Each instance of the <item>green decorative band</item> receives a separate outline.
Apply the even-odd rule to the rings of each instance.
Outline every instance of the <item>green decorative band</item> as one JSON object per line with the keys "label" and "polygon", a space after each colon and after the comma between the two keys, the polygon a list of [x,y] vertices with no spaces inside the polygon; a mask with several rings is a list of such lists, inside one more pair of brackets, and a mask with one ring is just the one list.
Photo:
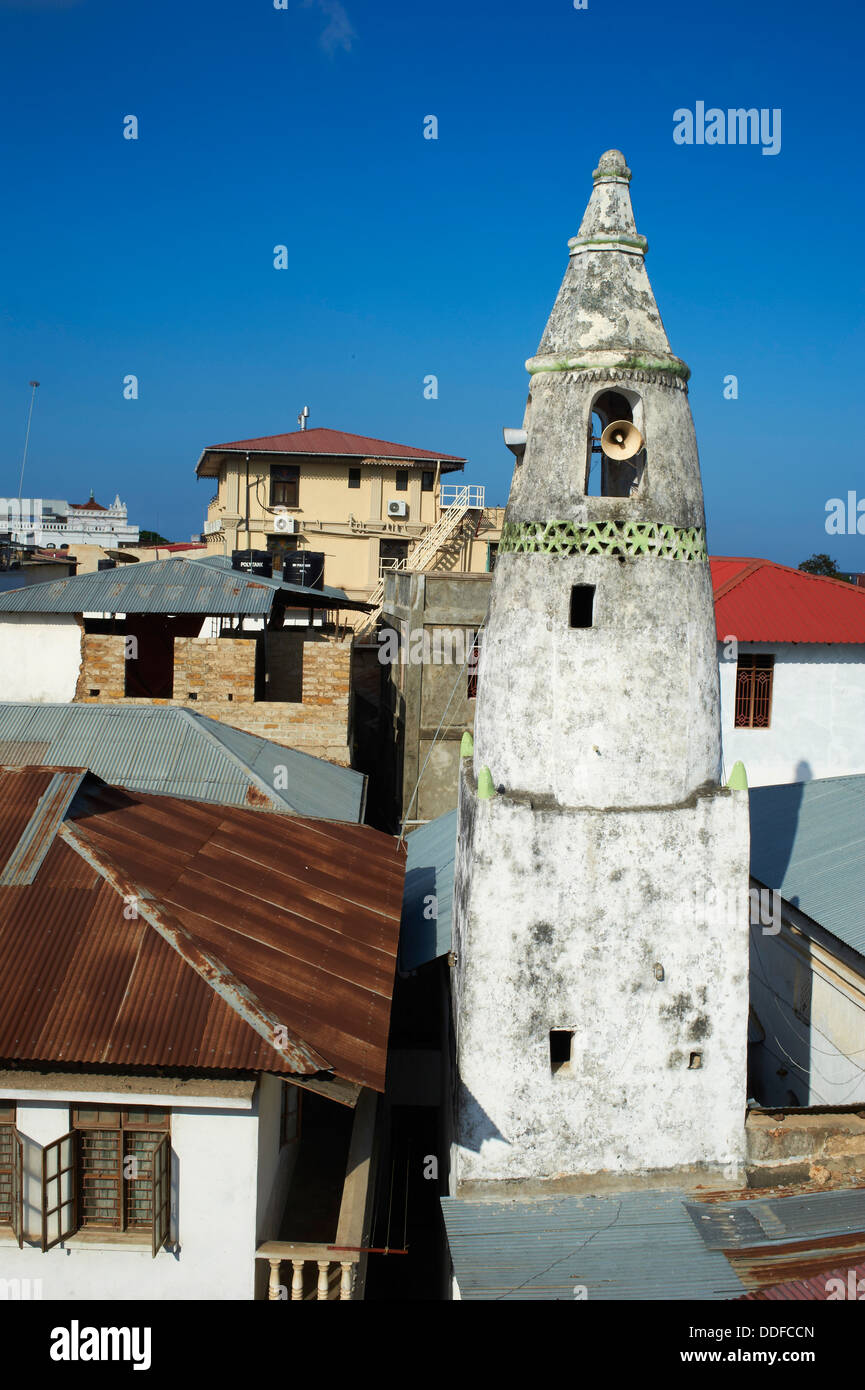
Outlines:
{"label": "green decorative band", "polygon": [[526,369],[532,376],[543,372],[588,371],[595,369],[620,370],[626,373],[638,371],[677,377],[686,382],[691,374],[687,364],[672,355],[665,357],[642,353],[620,356],[613,352],[602,350],[594,353],[586,353],[579,357],[554,353],[540,354],[527,360]]}
{"label": "green decorative band", "polygon": [[653,556],[675,560],[704,561],[708,559],[704,530],[700,528],[681,528],[669,524],[613,521],[593,523],[585,526],[563,520],[545,522],[504,523],[498,553],[539,553],[557,555]]}

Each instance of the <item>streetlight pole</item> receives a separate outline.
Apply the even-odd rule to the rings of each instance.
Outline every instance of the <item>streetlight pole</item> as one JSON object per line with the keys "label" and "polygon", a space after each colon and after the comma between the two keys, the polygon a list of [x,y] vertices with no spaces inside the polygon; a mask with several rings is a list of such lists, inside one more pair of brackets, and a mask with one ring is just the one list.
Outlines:
{"label": "streetlight pole", "polygon": [[27,423],[21,469],[19,480],[18,498],[19,512],[19,528],[22,524],[21,507],[24,472],[28,447],[32,416],[36,390],[41,383],[32,379],[29,383],[32,390]]}

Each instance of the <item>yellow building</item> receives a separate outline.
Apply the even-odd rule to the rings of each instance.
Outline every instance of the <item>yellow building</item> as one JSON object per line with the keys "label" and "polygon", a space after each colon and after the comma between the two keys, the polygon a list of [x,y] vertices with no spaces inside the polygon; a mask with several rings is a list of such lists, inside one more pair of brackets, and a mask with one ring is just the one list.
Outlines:
{"label": "yellow building", "polygon": [[395,567],[465,572],[491,569],[501,531],[503,508],[486,509],[483,490],[450,476],[461,473],[465,459],[325,428],[311,428],[275,436],[237,441],[205,448],[196,467],[197,476],[217,481],[217,492],[209,503],[204,530],[209,552],[229,555],[235,550],[269,551],[276,570],[294,565],[308,553],[311,566],[323,555],[324,583],[344,590],[353,598],[380,599],[382,574]]}

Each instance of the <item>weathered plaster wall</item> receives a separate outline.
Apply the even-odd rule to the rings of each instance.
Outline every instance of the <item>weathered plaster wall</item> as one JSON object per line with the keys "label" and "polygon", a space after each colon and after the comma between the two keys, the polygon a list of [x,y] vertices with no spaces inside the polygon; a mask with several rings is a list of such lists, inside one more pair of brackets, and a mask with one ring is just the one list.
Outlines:
{"label": "weathered plaster wall", "polygon": [[[738,1168],[742,1163],[745,1119],[748,943],[748,795],[717,788],[682,805],[628,810],[539,810],[505,796],[478,802],[465,760],[460,791],[461,828],[455,901],[455,1002],[460,1085],[455,1174],[458,1183],[498,1179],[552,1178],[603,1171],[638,1173],[687,1165]],[[573,1061],[568,1071],[550,1072],[549,1030],[574,1030]],[[701,1066],[688,1065],[699,1052]]]}
{"label": "weathered plaster wall", "polygon": [[757,652],[775,655],[771,719],[769,729],[740,729],[734,728],[736,661],[724,659],[724,643],[718,643],[724,763],[728,771],[736,760],[744,761],[750,784],[755,786],[865,773],[865,646],[858,644],[773,644],[739,643],[740,653]]}
{"label": "weathered plaster wall", "polygon": [[[505,554],[498,556],[488,622],[481,647],[474,772],[488,765],[496,785],[553,798],[563,806],[641,806],[681,800],[706,782],[718,783],[720,768],[718,677],[709,564],[645,556],[616,559],[602,555]],[[593,624],[589,629],[569,627],[570,589],[577,584],[595,585]]]}
{"label": "weathered plaster wall", "polygon": [[65,702],[74,699],[82,658],[82,630],[77,618],[70,614],[46,615],[4,614],[0,623],[0,662],[2,697],[4,701]]}

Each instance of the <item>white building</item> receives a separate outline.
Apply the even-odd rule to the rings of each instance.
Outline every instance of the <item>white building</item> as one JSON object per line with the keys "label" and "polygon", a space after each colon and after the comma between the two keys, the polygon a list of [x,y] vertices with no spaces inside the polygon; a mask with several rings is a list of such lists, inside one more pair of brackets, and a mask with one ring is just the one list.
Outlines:
{"label": "white building", "polygon": [[609,150],[594,173],[594,189],[537,355],[528,362],[531,386],[481,645],[473,759],[463,758],[454,898],[454,1002],[458,1081],[451,1182],[456,1197],[613,1175],[639,1185],[653,1172],[673,1173],[678,1181],[733,1179],[743,1171],[748,997],[748,795],[720,785],[721,749],[716,639],[699,462],[686,385],[689,368],[672,353],[644,267],[645,241],[635,230],[624,157]]}
{"label": "white building", "polygon": [[8,530],[12,538],[22,544],[59,548],[79,544],[91,544],[110,547],[137,546],[139,542],[139,527],[128,523],[127,508],[118,495],[108,508],[95,501],[92,493],[85,504],[72,504],[60,499],[0,498],[0,531]]}
{"label": "white building", "polygon": [[719,662],[724,765],[728,773],[737,760],[744,762],[750,786],[809,781],[865,772],[865,589],[836,580],[815,576],[761,559],[716,557],[712,561]]}
{"label": "white building", "polygon": [[[865,1100],[865,824],[865,776],[857,775],[754,788],[750,795],[751,832],[755,903],[751,927],[751,1015],[749,1060],[749,1094],[764,1106],[795,1107],[861,1106]],[[846,1150],[839,1142],[835,1152],[842,1156]]]}
{"label": "white building", "polygon": [[33,766],[0,772],[0,800],[10,811],[0,862],[0,1289],[62,1302],[86,1299],[213,1299],[362,1297],[372,1199],[371,1168],[378,1093],[384,1090],[390,1005],[400,916],[404,857],[391,838],[367,828],[109,788],[90,773]]}

